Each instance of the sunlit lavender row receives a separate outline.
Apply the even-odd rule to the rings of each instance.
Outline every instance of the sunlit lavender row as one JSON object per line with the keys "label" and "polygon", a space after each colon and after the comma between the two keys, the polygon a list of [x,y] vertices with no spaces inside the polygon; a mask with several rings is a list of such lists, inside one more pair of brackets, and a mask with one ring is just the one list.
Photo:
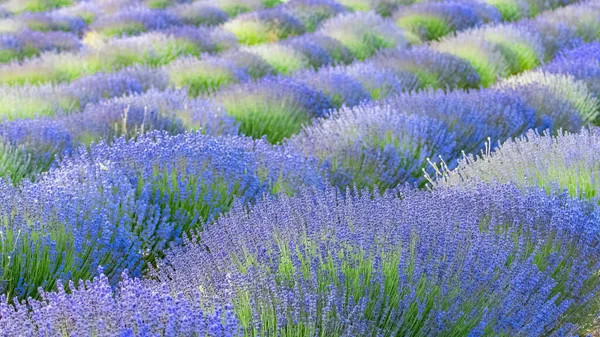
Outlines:
{"label": "sunlit lavender row", "polygon": [[600,336],[600,72],[600,2],[596,0],[458,0],[436,1],[387,0],[0,0],[0,241],[0,336],[303,336]]}

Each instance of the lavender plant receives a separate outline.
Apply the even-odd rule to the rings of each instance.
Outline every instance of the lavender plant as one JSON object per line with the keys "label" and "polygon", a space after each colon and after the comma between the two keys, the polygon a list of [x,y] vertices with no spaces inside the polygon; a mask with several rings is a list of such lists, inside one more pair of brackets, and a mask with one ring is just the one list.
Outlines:
{"label": "lavender plant", "polygon": [[382,191],[406,184],[424,186],[426,181],[422,171],[434,174],[434,168],[429,166],[429,158],[443,157],[452,168],[462,151],[472,152],[484,148],[489,136],[496,141],[520,135],[530,128],[539,127],[536,123],[533,110],[516,94],[488,90],[470,93],[457,91],[447,94],[440,92],[430,93],[404,94],[386,99],[379,103],[368,104],[350,109],[343,109],[331,119],[322,119],[303,129],[301,133],[288,141],[288,145],[307,155],[318,157],[328,170],[328,177],[334,185],[343,189],[355,185],[361,188],[378,188]]}
{"label": "lavender plant", "polygon": [[167,9],[186,25],[201,26],[216,26],[226,22],[230,18],[226,11],[216,6],[211,5],[204,2],[193,2],[189,3],[184,3],[176,5],[169,9]]}
{"label": "lavender plant", "polygon": [[377,50],[394,47],[406,47],[409,41],[401,29],[396,26],[393,21],[381,17],[373,13],[352,13],[335,17],[323,23],[318,32],[336,39],[351,51],[356,59],[363,60],[379,51]]}
{"label": "lavender plant", "polygon": [[368,61],[378,68],[388,69],[396,73],[401,76],[406,76],[407,73],[416,75],[423,88],[442,89],[447,89],[456,88],[460,89],[473,88],[478,88],[481,84],[479,75],[477,71],[468,61],[450,54],[439,52],[431,48],[421,47],[415,47],[408,49],[390,49],[382,51]]}
{"label": "lavender plant", "polygon": [[289,37],[301,34],[305,32],[305,28],[301,21],[279,8],[273,8],[241,15],[227,22],[223,25],[223,29],[227,30],[235,35],[240,43],[246,45],[253,45],[268,42],[272,42]]}
{"label": "lavender plant", "polygon": [[476,29],[460,32],[454,37],[443,39],[434,45],[434,49],[455,55],[469,61],[479,74],[482,86],[488,86],[492,84],[499,78],[531,69],[539,65],[544,57],[544,47],[538,32],[533,29],[525,29],[530,26],[501,25],[489,28]]}
{"label": "lavender plant", "polygon": [[153,276],[173,290],[192,294],[198,290],[220,298],[230,298],[244,336],[284,335],[289,336],[439,336],[443,335],[522,336],[573,335],[589,331],[593,326],[598,294],[598,214],[589,204],[570,200],[563,195],[550,197],[539,191],[523,192],[511,185],[482,187],[477,191],[447,189],[434,192],[406,192],[402,199],[368,194],[343,196],[331,189],[324,193],[305,191],[299,196],[265,200],[249,211],[238,207],[203,232],[197,243],[189,242],[186,247],[172,249]]}
{"label": "lavender plant", "polygon": [[176,16],[165,10],[153,10],[142,7],[135,7],[126,9],[117,13],[98,17],[90,26],[90,33],[98,34],[103,37],[111,37],[129,35],[138,35],[144,32],[163,29],[173,25],[181,25],[182,23]]}
{"label": "lavender plant", "polygon": [[595,42],[582,45],[576,48],[563,52],[553,61],[543,67],[544,71],[552,73],[570,75],[579,81],[583,81],[592,94],[596,97],[600,97],[600,43]]}
{"label": "lavender plant", "polygon": [[424,116],[406,114],[389,106],[359,107],[352,109],[342,109],[331,119],[322,120],[306,128],[298,135],[291,138],[286,144],[296,151],[319,158],[328,171],[328,179],[333,185],[343,189],[354,186],[361,189],[368,187],[372,189],[376,187],[382,191],[395,188],[406,183],[415,184],[423,181],[421,169],[428,167],[427,159],[439,155],[446,157],[452,156],[456,146],[455,136],[443,122]]}
{"label": "lavender plant", "polygon": [[12,200],[2,205],[6,218],[2,231],[1,270],[8,298],[35,296],[38,288],[53,290],[57,279],[88,279],[99,265],[105,266],[105,274],[115,283],[121,271],[128,269],[137,276],[147,262],[152,262],[168,245],[180,242],[182,234],[201,227],[227,210],[233,201],[248,203],[263,193],[292,193],[305,184],[319,188],[324,184],[314,161],[258,141],[238,137],[214,138],[195,132],[172,136],[164,133],[153,132],[129,141],[124,138],[113,140],[110,145],[104,142],[91,146],[89,151],[78,151],[36,182],[24,182],[18,192],[6,184],[0,196]]}
{"label": "lavender plant", "polygon": [[322,93],[302,83],[289,78],[281,77],[268,77],[254,83],[233,85],[213,95],[213,99],[224,107],[228,115],[233,116],[240,125],[240,133],[255,138],[265,137],[270,143],[276,143],[300,131],[302,125],[308,123],[315,117],[323,116],[329,109],[334,108],[331,100]]}
{"label": "lavender plant", "polygon": [[585,1],[577,3],[542,14],[535,18],[530,24],[535,29],[541,33],[542,41],[547,52],[546,59],[548,60],[552,59],[556,53],[566,48],[572,48],[583,41],[587,42],[591,42],[597,39],[600,35],[600,23],[597,19],[600,14],[600,6],[594,1]]}
{"label": "lavender plant", "polygon": [[535,109],[537,120],[536,124],[552,130],[579,131],[584,124],[598,122],[598,116],[600,112],[600,103],[597,98],[592,96],[585,83],[576,80],[571,76],[555,75],[539,71],[534,71],[507,78],[496,85],[499,90],[515,90],[519,96],[524,98],[528,105]]}
{"label": "lavender plant", "polygon": [[225,59],[214,57],[208,57],[203,59],[199,59],[195,57],[185,57],[178,59],[166,66],[165,71],[168,75],[170,84],[178,89],[185,89],[191,97],[195,97],[202,94],[208,94],[213,93],[222,87],[230,84],[248,81],[252,78],[241,68]]}
{"label": "lavender plant", "polygon": [[324,21],[347,11],[345,8],[337,2],[330,0],[292,0],[285,3],[285,7],[286,11],[290,12],[292,15],[300,20],[308,32],[312,32],[316,30],[319,25]]}
{"label": "lavender plant", "polygon": [[193,336],[242,337],[237,319],[230,305],[207,307],[206,303],[200,295],[190,299],[181,294],[170,294],[167,289],[158,292],[145,286],[139,279],[130,278],[125,274],[118,287],[118,292],[113,292],[109,280],[103,273],[93,279],[93,281],[76,283],[70,282],[66,287],[59,283],[58,292],[43,292],[40,300],[29,299],[27,303],[19,303],[14,306],[7,303],[5,295],[0,296],[0,335],[33,335],[37,334],[59,336],[63,335],[108,336],[136,336],[140,335],[173,336],[180,335]]}
{"label": "lavender plant", "polygon": [[140,67],[124,69],[114,73],[98,73],[75,80],[70,83],[59,84],[30,85],[9,87],[5,86],[1,88],[2,92],[0,96],[0,115],[3,119],[32,118],[38,116],[60,116],[78,112],[89,103],[96,103],[103,99],[129,94],[144,92],[151,88],[166,89],[168,79],[164,74]]}
{"label": "lavender plant", "polygon": [[355,80],[347,74],[346,69],[342,67],[332,67],[328,68],[323,68],[318,71],[310,70],[304,71],[296,74],[294,78],[298,81],[318,90],[324,93],[330,100],[334,106],[338,108],[344,105],[351,106],[359,105],[359,103],[372,100],[370,95],[358,80]]}
{"label": "lavender plant", "polygon": [[283,44],[265,44],[243,49],[248,52],[256,55],[263,59],[277,74],[290,75],[298,70],[308,68],[310,65],[310,60],[306,55],[290,46]]}
{"label": "lavender plant", "polygon": [[569,195],[575,198],[595,200],[597,203],[600,189],[599,179],[600,175],[600,160],[598,156],[598,148],[600,144],[600,131],[596,128],[584,128],[578,133],[560,132],[554,136],[547,132],[542,133],[531,131],[517,139],[504,142],[493,152],[483,152],[480,156],[470,155],[463,158],[454,170],[444,170],[440,169],[438,173],[430,178],[434,186],[447,186],[464,185],[469,186],[472,182],[481,181],[489,183],[498,182],[511,182],[524,189],[530,186],[540,187],[551,193],[558,191],[568,191]]}
{"label": "lavender plant", "polygon": [[316,33],[312,34],[306,34],[283,41],[284,44],[290,46],[305,56],[312,67],[316,69],[326,65],[339,64],[348,64],[353,62],[354,58],[350,50],[337,40],[320,33]]}
{"label": "lavender plant", "polygon": [[71,34],[60,32],[48,32],[44,33],[40,32],[25,31],[17,34],[4,34],[0,36],[0,63],[5,63],[15,59],[20,60],[27,58],[36,56],[45,51],[75,51],[79,49],[81,45],[77,37]]}
{"label": "lavender plant", "polygon": [[418,36],[423,41],[438,40],[444,36],[456,31],[479,26],[488,23],[496,23],[501,21],[500,13],[493,7],[488,5],[476,3],[448,2],[424,2],[426,3],[415,4],[398,8],[394,15],[394,19],[397,25]]}

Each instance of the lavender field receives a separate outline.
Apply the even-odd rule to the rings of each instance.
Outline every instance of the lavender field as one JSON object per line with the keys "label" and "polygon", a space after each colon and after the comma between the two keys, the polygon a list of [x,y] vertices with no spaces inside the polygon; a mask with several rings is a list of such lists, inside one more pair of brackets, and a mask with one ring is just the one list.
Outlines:
{"label": "lavender field", "polygon": [[54,336],[327,337],[600,336],[600,0],[0,0],[0,336]]}

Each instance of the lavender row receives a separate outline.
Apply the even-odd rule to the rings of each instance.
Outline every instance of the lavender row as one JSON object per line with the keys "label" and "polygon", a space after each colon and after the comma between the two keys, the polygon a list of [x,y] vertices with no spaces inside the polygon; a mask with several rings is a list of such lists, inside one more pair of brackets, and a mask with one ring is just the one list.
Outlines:
{"label": "lavender row", "polygon": [[43,293],[43,299],[17,305],[17,310],[3,298],[0,305],[0,330],[7,335],[45,334],[90,335],[119,335],[262,336],[283,333],[299,336],[369,336],[373,335],[456,336],[508,335],[515,336],[569,336],[584,335],[594,331],[599,291],[598,225],[600,214],[587,203],[574,200],[563,194],[550,196],[534,188],[523,192],[511,185],[480,186],[478,190],[444,189],[431,193],[406,191],[401,200],[387,195],[342,195],[332,189],[324,191],[304,190],[297,197],[266,198],[249,211],[239,206],[203,232],[201,239],[169,251],[150,280],[142,281],[125,276],[116,291],[111,290],[109,280],[102,274],[93,281],[69,286],[71,292]]}
{"label": "lavender row", "polygon": [[[300,134],[287,141],[287,145],[306,154],[318,157],[329,170],[328,177],[333,184],[342,188],[354,186],[387,189],[406,183],[424,186],[429,175],[434,176],[438,169],[434,163],[441,159],[446,169],[452,169],[464,153],[476,153],[489,146],[523,134],[532,129],[554,133],[560,130],[576,132],[589,123],[598,123],[600,114],[599,92],[586,85],[586,80],[593,83],[599,79],[592,70],[589,77],[578,80],[568,74],[554,74],[541,69],[507,78],[490,88],[472,92],[456,91],[447,93],[440,91],[398,95],[378,102],[340,110],[333,118],[320,120],[304,128]],[[575,50],[564,55],[547,68],[554,68],[554,64],[569,63],[569,55],[579,55]],[[583,45],[580,50],[597,48],[597,44]]]}

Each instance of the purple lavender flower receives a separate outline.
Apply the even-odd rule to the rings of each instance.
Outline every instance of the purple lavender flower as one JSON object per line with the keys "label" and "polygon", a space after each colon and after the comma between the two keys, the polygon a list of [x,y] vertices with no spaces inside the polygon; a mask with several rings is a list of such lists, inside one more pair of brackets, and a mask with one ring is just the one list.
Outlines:
{"label": "purple lavender flower", "polygon": [[264,142],[239,137],[215,138],[195,132],[170,137],[165,133],[153,132],[129,141],[124,138],[112,140],[110,145],[104,142],[91,146],[89,150],[81,149],[44,175],[36,182],[23,182],[18,190],[1,181],[0,198],[10,199],[0,207],[0,212],[10,217],[3,223],[0,273],[4,275],[7,296],[23,298],[35,294],[38,287],[53,290],[57,279],[89,279],[93,271],[101,264],[106,267],[105,274],[114,282],[125,268],[138,276],[145,262],[151,262],[170,244],[176,244],[184,233],[197,229],[229,209],[234,200],[248,204],[264,193],[284,192],[292,194],[305,184],[319,188],[324,185],[320,172],[313,160],[272,146]]}

